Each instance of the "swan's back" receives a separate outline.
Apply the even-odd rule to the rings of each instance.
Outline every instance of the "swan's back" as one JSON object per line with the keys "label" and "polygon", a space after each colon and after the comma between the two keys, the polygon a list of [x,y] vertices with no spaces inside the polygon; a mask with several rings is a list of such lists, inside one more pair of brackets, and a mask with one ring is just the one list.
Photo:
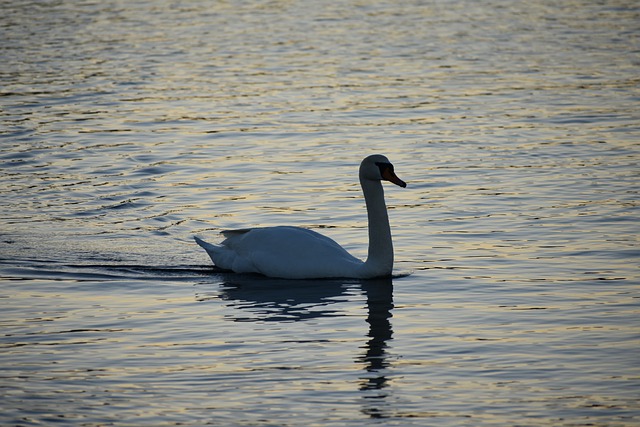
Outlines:
{"label": "swan's back", "polygon": [[213,261],[218,267],[241,273],[260,273],[271,277],[294,278],[356,277],[363,262],[350,254],[335,241],[314,231],[302,228],[289,226],[273,227],[223,231],[226,238],[220,245],[212,245],[197,239],[198,243],[207,251]]}

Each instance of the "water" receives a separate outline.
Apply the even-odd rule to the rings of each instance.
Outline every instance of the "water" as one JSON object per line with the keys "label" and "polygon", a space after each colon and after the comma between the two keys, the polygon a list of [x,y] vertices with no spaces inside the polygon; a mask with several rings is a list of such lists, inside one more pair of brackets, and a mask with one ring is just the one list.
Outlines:
{"label": "water", "polygon": [[[384,426],[636,426],[639,420],[638,182],[640,11],[636,2],[374,1],[206,1],[181,3],[143,0],[134,2],[3,1],[0,22],[1,123],[0,310],[0,425],[63,425]],[[409,188],[385,186],[396,250],[396,276],[386,281],[283,281],[216,273],[191,235],[214,239],[220,229],[287,224],[308,227],[327,234],[361,257],[366,255],[366,219],[356,175],[360,158],[375,152],[386,153]]]}

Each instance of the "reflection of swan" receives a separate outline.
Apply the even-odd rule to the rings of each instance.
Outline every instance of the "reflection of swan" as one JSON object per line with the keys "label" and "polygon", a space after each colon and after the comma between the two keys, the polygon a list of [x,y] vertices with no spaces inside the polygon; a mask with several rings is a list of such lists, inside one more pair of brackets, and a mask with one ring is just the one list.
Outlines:
{"label": "reflection of swan", "polygon": [[341,296],[352,286],[359,282],[352,280],[324,280],[320,283],[316,280],[287,280],[248,275],[229,275],[222,285],[222,289],[212,294],[205,292],[199,292],[197,298],[200,302],[218,298],[229,302],[229,306],[239,309],[246,314],[239,316],[233,315],[231,321],[260,321],[292,322],[330,316],[340,316],[339,310],[330,306],[341,301]]}
{"label": "reflection of swan", "polygon": [[393,287],[392,278],[382,278],[366,280],[343,279],[317,280],[298,280],[267,278],[255,275],[242,275],[220,274],[223,281],[221,289],[209,292],[201,288],[196,295],[197,301],[226,301],[228,306],[244,314],[225,315],[226,319],[238,322],[296,322],[315,319],[314,326],[309,328],[304,340],[317,341],[325,341],[326,333],[315,334],[313,329],[318,327],[317,318],[347,316],[343,304],[350,301],[361,307],[359,296],[352,300],[353,296],[359,294],[358,288],[362,290],[366,296],[367,317],[366,321],[369,325],[366,343],[361,347],[362,353],[353,359],[363,370],[360,379],[359,389],[362,393],[364,406],[362,412],[372,418],[386,418],[394,415],[394,411],[389,400],[391,391],[385,389],[391,379],[390,363],[387,351],[390,342],[393,338],[391,321],[393,306]]}
{"label": "reflection of swan", "polygon": [[366,404],[362,411],[372,418],[385,418],[389,416],[388,402],[385,403],[386,393],[380,391],[389,385],[386,368],[390,366],[386,351],[389,342],[392,338],[393,333],[390,319],[392,315],[391,311],[394,307],[393,302],[393,287],[391,279],[378,279],[369,281],[363,281],[362,288],[366,293],[368,313],[367,320],[369,324],[368,341],[365,347],[365,353],[356,360],[365,364],[366,375],[361,378],[360,389],[364,394]]}
{"label": "reflection of swan", "polygon": [[221,233],[227,238],[219,245],[208,244],[195,236],[196,242],[205,249],[216,266],[239,273],[259,273],[272,277],[298,279],[341,277],[356,278],[366,278],[391,276],[393,264],[393,247],[388,217],[381,180],[387,180],[405,188],[406,184],[395,175],[393,166],[386,157],[379,155],[371,155],[364,159],[360,165],[359,176],[367,208],[369,224],[369,247],[367,260],[364,262],[351,255],[333,240],[316,232],[302,228],[285,226],[225,231]]}
{"label": "reflection of swan", "polygon": [[393,333],[389,319],[392,316],[391,311],[394,307],[393,302],[393,286],[390,279],[380,279],[376,280],[368,281],[362,283],[362,289],[366,292],[368,313],[367,322],[370,326],[368,336],[370,338],[366,346],[366,353],[358,360],[366,363],[366,371],[377,376],[368,377],[362,385],[360,390],[365,390],[380,389],[386,386],[387,380],[380,371],[389,366],[386,356],[386,348]]}

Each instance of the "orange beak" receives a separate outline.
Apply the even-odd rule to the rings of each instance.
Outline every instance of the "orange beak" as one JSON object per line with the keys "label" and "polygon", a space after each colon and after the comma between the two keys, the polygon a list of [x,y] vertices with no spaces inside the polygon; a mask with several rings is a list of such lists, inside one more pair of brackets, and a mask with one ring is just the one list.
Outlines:
{"label": "orange beak", "polygon": [[382,178],[395,184],[403,188],[404,188],[408,185],[407,184],[399,178],[397,176],[392,168],[393,167],[385,167],[382,173]]}

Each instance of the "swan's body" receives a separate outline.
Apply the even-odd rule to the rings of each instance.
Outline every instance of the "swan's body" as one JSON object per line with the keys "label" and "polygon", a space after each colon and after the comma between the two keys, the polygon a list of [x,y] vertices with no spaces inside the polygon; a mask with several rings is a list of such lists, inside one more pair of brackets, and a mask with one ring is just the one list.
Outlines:
{"label": "swan's body", "polygon": [[226,239],[219,245],[210,244],[196,237],[196,242],[206,250],[214,264],[220,268],[238,273],[258,273],[271,277],[298,279],[329,278],[371,278],[391,275],[393,266],[393,246],[381,179],[387,180],[406,188],[405,183],[396,176],[388,159],[381,155],[373,155],[364,159],[360,166],[359,176],[366,203],[369,223],[369,244],[368,259],[364,262],[353,256],[333,240],[314,231],[298,227],[284,226],[224,231],[222,233]]}

